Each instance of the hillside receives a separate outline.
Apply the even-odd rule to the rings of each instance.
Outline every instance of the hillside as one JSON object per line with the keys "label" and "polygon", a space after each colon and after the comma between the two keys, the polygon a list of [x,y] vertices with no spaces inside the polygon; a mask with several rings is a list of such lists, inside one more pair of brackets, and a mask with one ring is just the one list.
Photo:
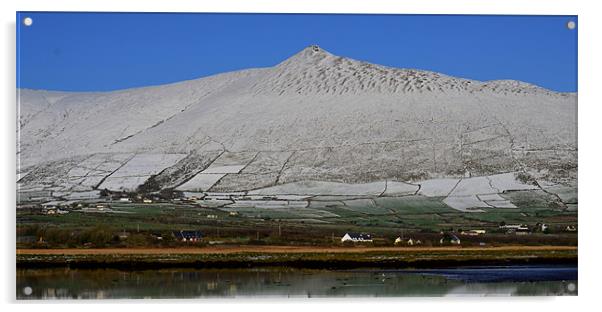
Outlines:
{"label": "hillside", "polygon": [[[20,192],[48,192],[51,196],[66,199],[94,194],[97,189],[134,190],[145,184],[153,189],[173,188],[185,191],[235,193],[244,192],[277,195],[341,195],[392,196],[417,195],[446,197],[446,204],[457,209],[488,207],[508,207],[514,204],[493,195],[510,190],[537,190],[552,194],[565,203],[576,203],[577,151],[577,95],[556,92],[518,81],[474,81],[421,70],[392,68],[336,56],[312,45],[273,67],[245,70],[166,85],[98,93],[75,93],[19,89],[18,144],[18,174]],[[487,201],[477,196],[490,195]]]}

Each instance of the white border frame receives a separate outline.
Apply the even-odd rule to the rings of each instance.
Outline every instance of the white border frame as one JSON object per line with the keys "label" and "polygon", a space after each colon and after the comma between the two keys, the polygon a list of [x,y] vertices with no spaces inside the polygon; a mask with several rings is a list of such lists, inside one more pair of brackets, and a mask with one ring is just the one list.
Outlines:
{"label": "white border frame", "polygon": [[[601,82],[597,77],[602,71],[600,64],[602,53],[598,31],[602,29],[600,12],[595,1],[567,0],[494,0],[481,1],[471,0],[435,0],[427,1],[415,0],[393,3],[389,0],[348,1],[306,0],[291,1],[259,0],[205,1],[183,0],[88,0],[84,1],[66,0],[23,0],[17,3],[1,2],[2,32],[3,39],[1,63],[5,73],[0,76],[3,99],[2,128],[3,158],[0,190],[4,205],[0,208],[4,224],[2,234],[2,259],[0,289],[3,303],[15,303],[15,272],[14,268],[15,204],[16,123],[15,64],[15,11],[42,11],[205,12],[290,13],[378,13],[423,14],[501,14],[578,15],[579,49],[578,85],[579,95],[579,200],[581,209],[579,219],[579,297],[489,298],[448,299],[444,298],[337,299],[285,300],[264,299],[256,300],[243,299],[231,300],[153,300],[152,303],[162,303],[144,307],[153,310],[164,310],[163,303],[185,303],[179,309],[240,309],[263,312],[267,310],[281,311],[285,309],[295,311],[319,308],[323,309],[336,308],[332,304],[344,304],[341,308],[350,311],[368,311],[374,309],[434,309],[448,311],[486,310],[491,311],[528,310],[569,311],[585,309],[597,306],[599,269],[596,265],[599,261],[598,224],[600,219],[600,202],[593,198],[599,190],[601,144],[599,136],[602,101],[596,92]],[[97,302],[86,305],[85,309],[100,310],[107,309],[101,304],[112,303],[149,303],[149,301],[129,301],[120,300]],[[84,307],[70,303],[62,303],[42,307],[46,309],[65,311],[78,310]],[[5,308],[24,310],[36,310],[43,308],[19,303]],[[253,304],[249,306],[239,305],[243,303],[262,303],[271,302],[269,306]],[[203,302],[201,307],[188,305]],[[236,304],[226,308],[223,303]],[[312,304],[306,308],[300,304]]]}

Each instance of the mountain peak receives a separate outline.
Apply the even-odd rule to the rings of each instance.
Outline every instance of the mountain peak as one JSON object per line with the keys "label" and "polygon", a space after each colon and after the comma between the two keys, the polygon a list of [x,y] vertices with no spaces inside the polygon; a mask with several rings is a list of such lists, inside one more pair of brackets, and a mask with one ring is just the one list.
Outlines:
{"label": "mountain peak", "polygon": [[323,56],[327,55],[328,56],[332,56],[332,54],[318,46],[319,45],[310,45],[303,49],[295,55],[293,57],[299,56],[306,57],[311,57],[309,58]]}
{"label": "mountain peak", "polygon": [[310,45],[300,51],[294,55],[284,61],[278,65],[278,67],[285,66],[298,65],[305,66],[318,65],[325,61],[326,61],[337,57],[323,49],[317,45]]}

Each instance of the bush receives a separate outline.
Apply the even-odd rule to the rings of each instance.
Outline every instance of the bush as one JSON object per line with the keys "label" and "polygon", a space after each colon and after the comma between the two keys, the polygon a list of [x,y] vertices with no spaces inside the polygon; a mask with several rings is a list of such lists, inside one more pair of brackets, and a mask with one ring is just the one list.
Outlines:
{"label": "bush", "polygon": [[129,247],[141,247],[148,246],[150,245],[149,238],[149,237],[143,234],[131,234],[125,241],[126,245]]}
{"label": "bush", "polygon": [[79,244],[84,244],[89,243],[96,247],[104,247],[112,241],[113,237],[113,232],[108,227],[104,226],[98,226],[91,229],[85,230],[79,234],[77,239]]}

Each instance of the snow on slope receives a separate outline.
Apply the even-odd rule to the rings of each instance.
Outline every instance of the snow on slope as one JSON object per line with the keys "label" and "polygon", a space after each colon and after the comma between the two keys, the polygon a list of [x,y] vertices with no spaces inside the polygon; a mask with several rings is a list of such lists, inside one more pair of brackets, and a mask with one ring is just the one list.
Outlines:
{"label": "snow on slope", "polygon": [[[71,188],[76,185],[84,190],[98,187],[125,188],[134,188],[154,174],[161,187],[177,187],[189,181],[190,188],[223,192],[237,192],[308,181],[356,184],[389,181],[422,181],[438,179],[419,191],[422,195],[447,196],[459,179],[468,176],[476,177],[511,172],[524,172],[548,185],[575,185],[577,168],[576,115],[576,94],[561,94],[522,82],[510,81],[479,82],[420,70],[391,68],[336,56],[318,48],[309,47],[271,68],[245,70],[167,85],[99,93],[78,93],[20,90],[19,142],[18,151],[23,177],[19,184],[24,188]],[[133,176],[114,174],[106,178],[119,165],[135,166],[138,159],[124,159],[88,170],[84,159],[95,159],[96,155],[131,155],[135,154],[182,155],[168,162],[161,162],[151,171]],[[478,178],[475,187],[488,191],[498,182]],[[476,196],[475,190],[468,189],[457,196]],[[200,174],[221,175],[210,181]],[[58,177],[65,172],[71,172],[72,178]],[[92,179],[88,184],[81,180]]]}
{"label": "snow on slope", "polygon": [[147,180],[151,176],[156,174],[164,169],[173,165],[187,155],[183,154],[138,154],[133,157],[106,178],[98,187],[100,189],[123,190],[134,191]]}

